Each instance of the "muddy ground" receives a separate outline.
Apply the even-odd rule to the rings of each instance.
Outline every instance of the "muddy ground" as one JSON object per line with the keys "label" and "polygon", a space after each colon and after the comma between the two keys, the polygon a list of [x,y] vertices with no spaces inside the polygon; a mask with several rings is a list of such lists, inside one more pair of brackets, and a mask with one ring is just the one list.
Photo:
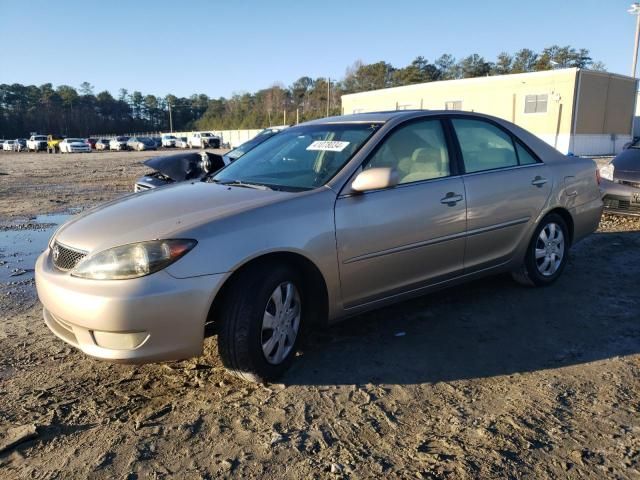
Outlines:
{"label": "muddy ground", "polygon": [[[39,215],[75,212],[130,191],[133,181],[145,170],[140,161],[154,154],[116,153],[77,155],[15,154],[0,154],[0,267],[6,270],[0,278],[0,450],[0,478],[216,478],[220,477],[299,478],[640,478],[640,221],[606,216],[599,231],[576,246],[563,277],[549,289],[528,289],[516,286],[507,276],[494,277],[376,311],[315,334],[280,385],[250,385],[226,375],[216,355],[215,337],[206,338],[205,356],[189,361],[131,367],[92,360],[55,338],[44,325],[32,278],[32,253],[64,217]],[[12,447],[6,447],[11,438],[24,440]]]}

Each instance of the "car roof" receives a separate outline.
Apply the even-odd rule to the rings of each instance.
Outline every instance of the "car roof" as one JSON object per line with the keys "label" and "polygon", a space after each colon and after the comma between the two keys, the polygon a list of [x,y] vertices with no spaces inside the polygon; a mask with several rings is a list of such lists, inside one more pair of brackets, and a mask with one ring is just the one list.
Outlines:
{"label": "car roof", "polygon": [[360,113],[328,117],[307,122],[303,124],[305,125],[335,123],[367,123],[371,122],[378,123],[384,123],[394,119],[408,119],[422,116],[451,115],[462,115],[495,120],[500,120],[493,116],[480,113],[460,110],[438,110],[414,109],[413,110],[383,111]]}

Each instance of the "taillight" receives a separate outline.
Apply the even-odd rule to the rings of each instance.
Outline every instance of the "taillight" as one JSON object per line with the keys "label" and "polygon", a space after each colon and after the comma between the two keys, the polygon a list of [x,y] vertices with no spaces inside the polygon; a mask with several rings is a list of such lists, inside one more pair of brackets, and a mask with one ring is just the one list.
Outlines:
{"label": "taillight", "polygon": [[598,185],[602,184],[601,183],[601,177],[600,172],[598,168],[596,168],[596,180]]}

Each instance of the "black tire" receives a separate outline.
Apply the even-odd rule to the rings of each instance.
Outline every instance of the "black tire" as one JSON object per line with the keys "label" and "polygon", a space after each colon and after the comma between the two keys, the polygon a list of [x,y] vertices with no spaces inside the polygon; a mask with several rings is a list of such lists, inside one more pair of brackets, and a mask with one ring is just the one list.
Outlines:
{"label": "black tire", "polygon": [[[231,284],[223,302],[218,333],[218,350],[223,364],[229,372],[245,380],[258,383],[271,382],[279,378],[290,366],[294,359],[304,331],[307,311],[302,279],[296,271],[289,266],[272,263],[268,263],[244,270]],[[285,282],[292,282],[299,293],[301,310],[299,328],[293,345],[281,363],[275,364],[268,362],[262,348],[262,324],[264,314],[273,292]]]}
{"label": "black tire", "polygon": [[[555,213],[551,213],[543,218],[535,230],[527,248],[523,264],[516,270],[512,272],[513,279],[518,283],[525,286],[536,287],[543,287],[553,284],[561,275],[565,267],[569,257],[570,238],[567,225],[563,217]],[[541,231],[551,224],[554,224],[560,227],[563,237],[563,254],[558,267],[552,274],[544,275],[540,270],[537,264],[536,255],[536,249],[540,244],[541,240],[539,238]]]}

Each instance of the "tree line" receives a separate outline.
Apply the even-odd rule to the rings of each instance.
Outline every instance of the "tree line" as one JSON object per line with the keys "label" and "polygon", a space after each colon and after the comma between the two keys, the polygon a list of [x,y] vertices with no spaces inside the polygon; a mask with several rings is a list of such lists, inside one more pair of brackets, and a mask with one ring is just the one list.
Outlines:
{"label": "tree line", "polygon": [[62,84],[55,88],[49,83],[41,85],[0,84],[0,138],[14,138],[27,136],[31,132],[65,134],[71,136],[86,136],[103,133],[118,133],[153,131],[168,131],[170,127],[169,109],[174,130],[257,128],[313,119],[340,113],[340,99],[343,94],[435,81],[547,70],[571,67],[604,70],[604,65],[591,59],[589,50],[554,45],[537,52],[526,48],[513,53],[501,52],[493,62],[475,53],[458,60],[449,54],[443,54],[432,62],[421,56],[416,57],[409,65],[398,68],[384,61],[368,64],[358,61],[348,68],[342,79],[301,77],[288,87],[278,83],[254,93],[239,93],[227,98],[211,98],[204,94],[195,94],[188,97],[179,97],[169,94],[164,97],[121,89],[115,98],[108,90],[94,94],[94,87],[86,81],[77,88]]}

